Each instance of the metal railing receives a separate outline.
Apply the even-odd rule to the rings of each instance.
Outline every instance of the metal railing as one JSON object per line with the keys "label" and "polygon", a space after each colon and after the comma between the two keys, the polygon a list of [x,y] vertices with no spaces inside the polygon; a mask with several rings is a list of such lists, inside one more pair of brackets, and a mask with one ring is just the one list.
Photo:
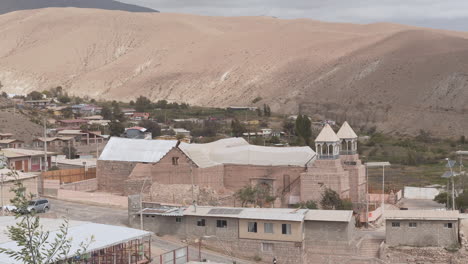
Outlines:
{"label": "metal railing", "polygon": [[318,158],[320,160],[331,160],[338,159],[339,157],[339,155],[320,155],[319,153]]}

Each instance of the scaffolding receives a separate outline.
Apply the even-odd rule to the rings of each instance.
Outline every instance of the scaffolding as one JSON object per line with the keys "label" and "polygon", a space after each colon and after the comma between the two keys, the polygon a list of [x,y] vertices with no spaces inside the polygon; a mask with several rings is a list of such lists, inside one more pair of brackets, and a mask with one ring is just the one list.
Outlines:
{"label": "scaffolding", "polygon": [[140,239],[136,239],[97,250],[85,253],[85,254],[61,261],[58,263],[95,264],[144,264],[151,263],[152,260],[151,255],[151,237],[149,236]]}

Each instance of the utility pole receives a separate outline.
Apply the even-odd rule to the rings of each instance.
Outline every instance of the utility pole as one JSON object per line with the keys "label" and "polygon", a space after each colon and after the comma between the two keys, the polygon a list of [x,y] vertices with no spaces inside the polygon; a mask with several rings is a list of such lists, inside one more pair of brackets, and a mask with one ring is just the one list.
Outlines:
{"label": "utility pole", "polygon": [[146,181],[148,178],[145,178],[145,179],[142,186],[140,193],[140,229],[143,230],[143,208],[142,201],[143,197],[142,197],[143,195],[143,191]]}
{"label": "utility pole", "polygon": [[46,121],[46,117],[44,117],[44,142],[45,140],[44,147],[44,159],[45,157],[44,171],[47,171],[48,169],[48,165],[47,148],[47,132]]}
{"label": "utility pole", "polygon": [[1,206],[2,216],[4,216],[4,206],[3,189],[4,179],[4,175],[3,173],[0,175],[1,179],[0,194],[1,202]]}

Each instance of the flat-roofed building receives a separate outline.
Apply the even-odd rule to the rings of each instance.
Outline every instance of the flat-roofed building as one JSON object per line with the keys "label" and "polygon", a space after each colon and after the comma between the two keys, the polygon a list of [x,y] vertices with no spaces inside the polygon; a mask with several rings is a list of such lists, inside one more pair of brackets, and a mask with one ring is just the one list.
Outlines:
{"label": "flat-roofed building", "polygon": [[[192,241],[202,239],[204,244],[221,249],[224,248],[236,256],[250,258],[257,256],[268,262],[276,256],[278,263],[311,263],[312,259],[323,256],[334,257],[345,256],[349,258],[353,251],[354,220],[352,216],[352,211],[340,211],[274,208],[246,208],[226,207],[190,206],[188,207],[176,207],[144,208],[142,212],[145,229],[160,235],[174,235],[181,239]],[[129,210],[130,224],[137,227],[140,222],[138,205],[132,207],[132,198],[130,198]],[[337,244],[341,251],[330,250],[321,246]]]}
{"label": "flat-roofed building", "polygon": [[458,211],[432,210],[387,210],[384,215],[386,222],[386,244],[389,246],[403,246],[426,247],[451,247],[458,246],[458,242],[459,219],[460,215]]}

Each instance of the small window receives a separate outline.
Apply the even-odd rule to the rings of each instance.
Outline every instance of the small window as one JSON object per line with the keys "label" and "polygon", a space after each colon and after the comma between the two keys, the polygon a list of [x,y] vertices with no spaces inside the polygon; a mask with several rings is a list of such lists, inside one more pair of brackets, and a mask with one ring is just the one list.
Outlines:
{"label": "small window", "polygon": [[248,222],[248,232],[255,233],[257,233],[257,222]]}
{"label": "small window", "polygon": [[182,218],[180,217],[176,217],[176,223],[181,223],[182,222]]}
{"label": "small window", "polygon": [[417,223],[415,222],[410,222],[409,225],[410,228],[416,228],[417,227]]}
{"label": "small window", "polygon": [[269,233],[273,234],[274,233],[273,228],[273,223],[264,223],[264,233]]}
{"label": "small window", "polygon": [[392,222],[392,227],[400,227],[400,222]]}
{"label": "small window", "polygon": [[225,220],[217,220],[217,227],[220,228],[227,228],[227,221]]}
{"label": "small window", "polygon": [[273,243],[262,243],[262,251],[265,252],[272,252],[273,250]]}
{"label": "small window", "polygon": [[197,222],[197,226],[205,226],[205,219],[198,219]]}
{"label": "small window", "polygon": [[451,223],[444,223],[444,228],[452,228],[453,226],[453,224]]}
{"label": "small window", "polygon": [[179,157],[172,157],[172,164],[174,165],[178,165]]}
{"label": "small window", "polygon": [[282,234],[291,235],[292,231],[291,233],[291,224],[282,224]]}

